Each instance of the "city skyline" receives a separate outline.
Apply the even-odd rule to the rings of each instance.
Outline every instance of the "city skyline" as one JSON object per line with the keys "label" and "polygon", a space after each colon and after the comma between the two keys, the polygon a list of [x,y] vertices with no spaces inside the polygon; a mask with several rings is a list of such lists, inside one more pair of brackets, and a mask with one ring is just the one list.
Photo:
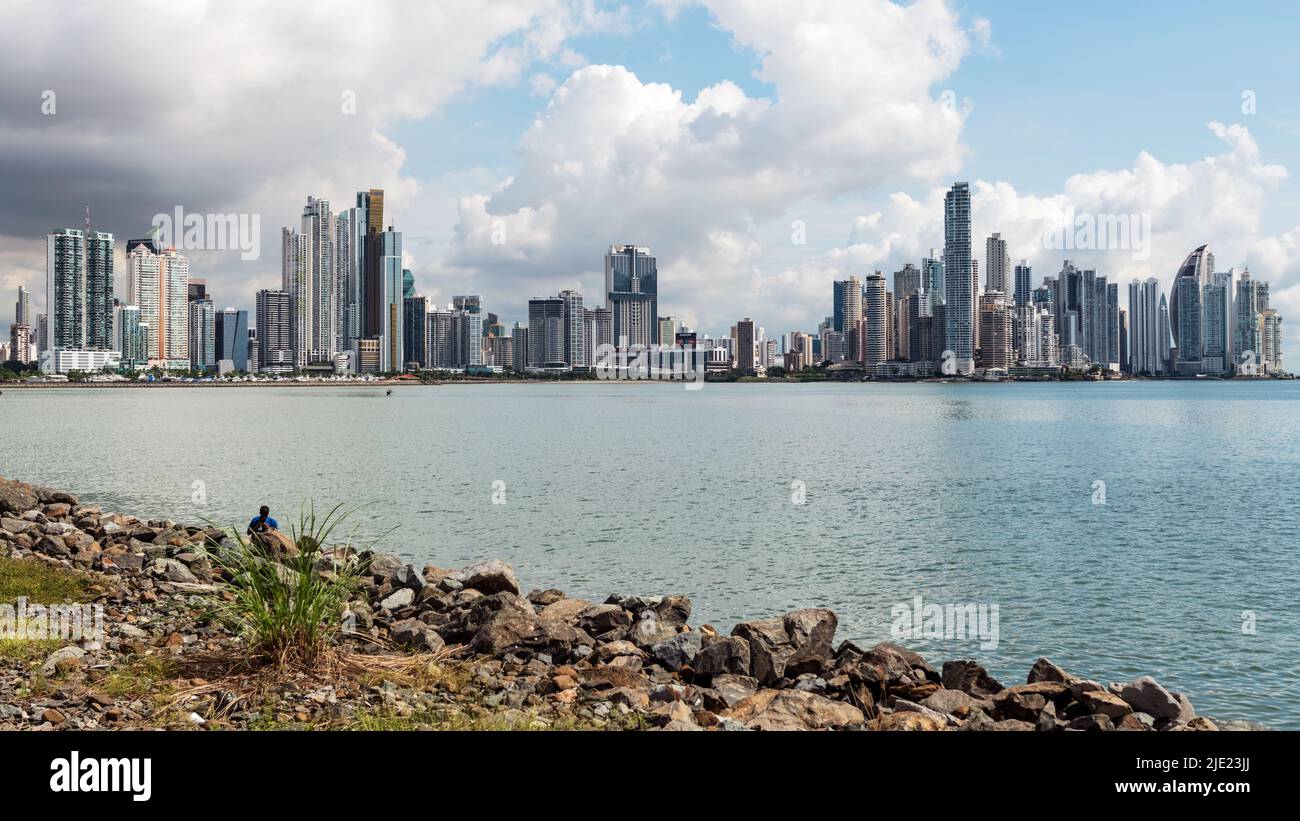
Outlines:
{"label": "city skyline", "polygon": [[[105,100],[137,98],[137,64],[91,50],[73,67],[39,55],[58,51],[17,46],[5,54],[30,54],[4,107],[21,129],[6,157],[6,177],[32,196],[6,203],[6,236],[0,238],[0,284],[6,292],[25,284],[44,313],[42,235],[73,224],[90,204],[96,228],[123,237],[141,236],[152,215],[181,206],[194,213],[259,214],[265,229],[260,258],[245,261],[235,252],[187,251],[196,273],[251,314],[255,292],[278,285],[274,228],[299,225],[303,192],[347,205],[359,179],[384,190],[404,232],[404,260],[429,298],[442,305],[459,293],[480,293],[508,325],[526,317],[526,294],[602,293],[602,264],[592,245],[636,241],[658,250],[664,287],[656,312],[717,333],[740,317],[766,315],[768,326],[814,329],[830,282],[917,263],[942,235],[940,202],[952,179],[970,180],[976,260],[992,232],[1002,233],[1010,260],[1048,271],[1062,258],[1042,241],[1067,215],[1148,215],[1149,259],[1134,259],[1130,249],[1084,251],[1069,258],[1120,283],[1157,276],[1167,290],[1187,249],[1211,240],[1227,267],[1244,267],[1272,282],[1279,311],[1294,313],[1300,243],[1294,126],[1300,117],[1283,86],[1296,22],[1283,12],[1266,31],[1252,28],[1226,10],[1185,9],[1186,24],[1206,26],[1228,47],[1247,42],[1229,71],[1174,69],[1145,55],[1180,42],[1160,13],[1101,3],[1093,19],[1045,44],[1024,36],[1053,12],[987,1],[962,5],[861,3],[772,11],[772,26],[728,2],[551,8],[510,21],[465,19],[447,49],[410,48],[438,65],[357,66],[347,46],[328,56],[292,49],[273,64],[271,80],[310,64],[316,81],[301,95],[275,94],[188,64],[176,67],[184,87],[145,113],[125,105],[89,106],[77,89],[99,87]],[[1084,89],[1068,53],[1122,13],[1127,33],[1111,39],[1120,60],[1095,68]],[[241,13],[195,21],[201,10],[164,9],[154,16],[162,29],[181,25],[211,48],[228,46]],[[60,160],[81,156],[76,132],[120,136],[122,171],[88,160],[77,176],[62,171]],[[407,20],[380,19],[366,36],[396,46],[432,34],[416,9]],[[210,105],[227,148],[169,118],[183,100]],[[292,16],[275,15],[240,52],[267,55]],[[1121,94],[1127,63],[1140,66],[1147,88],[1182,92]],[[54,21],[37,39],[77,36],[74,21]],[[812,50],[796,46],[820,28],[838,33]],[[46,89],[58,95],[54,114],[40,111]],[[278,134],[315,134],[310,146]],[[539,31],[549,24],[559,33],[542,44]],[[872,139],[898,125],[898,140]],[[125,289],[119,250],[117,293]],[[530,45],[506,49],[512,36]],[[128,25],[110,16],[100,26]]]}

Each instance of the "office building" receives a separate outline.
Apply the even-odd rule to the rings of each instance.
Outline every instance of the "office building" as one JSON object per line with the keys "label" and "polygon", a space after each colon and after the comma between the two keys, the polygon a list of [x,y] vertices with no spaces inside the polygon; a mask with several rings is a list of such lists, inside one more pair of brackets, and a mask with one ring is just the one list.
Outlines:
{"label": "office building", "polygon": [[971,246],[971,200],[968,183],[958,182],[945,194],[945,244],[944,249],[946,350],[951,351],[955,374],[968,375],[973,372],[975,336],[975,272]]}
{"label": "office building", "polygon": [[648,247],[629,245],[611,245],[605,256],[605,286],[609,307],[611,311],[615,344],[622,346],[639,345],[645,347],[658,342],[657,309],[657,264]]}

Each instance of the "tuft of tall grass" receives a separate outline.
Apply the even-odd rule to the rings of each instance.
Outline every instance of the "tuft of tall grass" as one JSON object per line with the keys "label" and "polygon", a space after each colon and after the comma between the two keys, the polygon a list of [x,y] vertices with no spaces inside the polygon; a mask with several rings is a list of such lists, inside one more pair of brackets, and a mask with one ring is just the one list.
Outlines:
{"label": "tuft of tall grass", "polygon": [[247,538],[235,528],[227,530],[235,543],[207,550],[215,565],[225,571],[227,595],[219,607],[220,614],[242,632],[254,659],[284,667],[312,667],[327,656],[343,628],[343,609],[365,568],[352,547],[351,536],[334,550],[326,563],[322,550],[336,529],[343,525],[351,514],[338,505],[319,518],[314,503],[300,512],[299,525],[289,529],[298,554],[284,557],[267,539]]}

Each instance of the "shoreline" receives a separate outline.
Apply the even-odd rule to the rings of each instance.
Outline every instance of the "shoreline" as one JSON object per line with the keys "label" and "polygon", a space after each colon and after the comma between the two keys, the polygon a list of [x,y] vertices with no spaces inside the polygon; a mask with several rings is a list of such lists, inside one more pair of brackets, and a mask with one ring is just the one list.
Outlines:
{"label": "shoreline", "polygon": [[1162,383],[1229,383],[1252,384],[1296,381],[1294,376],[1207,378],[1181,377],[1125,377],[1102,379],[1020,379],[986,380],[950,377],[936,377],[912,379],[837,379],[749,378],[734,380],[705,380],[699,383],[688,380],[642,379],[561,379],[471,378],[427,381],[394,379],[379,379],[368,381],[297,380],[233,382],[220,381],[204,382],[144,382],[134,381],[112,382],[0,382],[0,395],[6,390],[135,389],[196,388],[201,389],[244,388],[275,388],[438,387],[462,385],[524,385],[649,384],[673,386],[692,384],[709,385],[751,385],[852,384],[875,385],[918,384],[979,385],[1129,383],[1157,382]]}
{"label": "shoreline", "polygon": [[[284,553],[275,574],[287,588],[307,573],[328,581],[343,561],[362,560],[333,638],[341,665],[292,672],[293,688],[264,686],[285,672],[249,669],[249,635],[212,614],[235,597],[221,557],[233,544],[222,530],[107,512],[67,492],[0,478],[0,581],[10,584],[0,609],[15,597],[56,605],[62,590],[81,591],[83,604],[103,609],[102,635],[11,645],[0,644],[0,729],[534,729],[1056,731],[1185,731],[1265,729],[1250,721],[1220,721],[1197,715],[1188,696],[1166,689],[1149,676],[1107,684],[1070,674],[1045,658],[1036,660],[1023,684],[1002,684],[973,659],[949,660],[934,668],[920,655],[890,641],[867,648],[835,637],[838,619],[832,610],[814,605],[776,616],[741,621],[725,636],[708,624],[690,626],[691,600],[683,595],[611,595],[602,602],[567,597],[556,589],[523,590],[510,564],[490,558],[460,569],[415,568],[396,555],[331,547],[305,556],[305,564]],[[25,574],[55,578],[60,587],[13,587]]]}

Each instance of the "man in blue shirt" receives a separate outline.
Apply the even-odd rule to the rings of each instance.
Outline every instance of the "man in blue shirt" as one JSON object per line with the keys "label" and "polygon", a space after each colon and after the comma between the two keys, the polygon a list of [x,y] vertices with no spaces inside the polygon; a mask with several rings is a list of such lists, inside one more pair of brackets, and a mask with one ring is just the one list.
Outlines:
{"label": "man in blue shirt", "polygon": [[250,521],[247,532],[251,535],[265,532],[269,530],[278,530],[278,522],[269,515],[269,507],[265,505],[260,507],[259,514]]}

